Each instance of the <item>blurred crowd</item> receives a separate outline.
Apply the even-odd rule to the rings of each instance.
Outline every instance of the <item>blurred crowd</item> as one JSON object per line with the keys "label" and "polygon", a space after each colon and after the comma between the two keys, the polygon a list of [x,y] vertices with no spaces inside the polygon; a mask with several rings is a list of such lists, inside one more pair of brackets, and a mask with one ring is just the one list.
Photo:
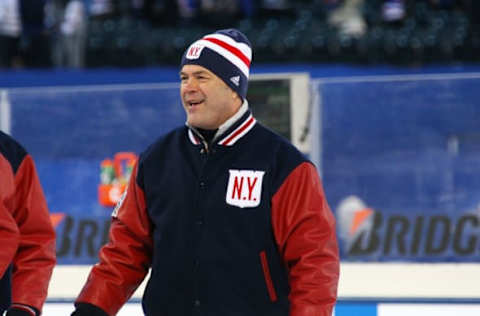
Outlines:
{"label": "blurred crowd", "polygon": [[[253,37],[254,44],[269,46],[263,51],[273,50],[273,55],[286,53],[290,41],[296,46],[303,40],[302,31],[309,31],[309,45],[302,45],[312,57],[308,61],[315,61],[315,48],[321,47],[323,40],[329,43],[325,50],[331,53],[354,41],[356,49],[361,52],[362,46],[369,45],[374,34],[382,33],[382,46],[395,45],[401,48],[401,36],[413,28],[422,8],[452,15],[456,20],[457,37],[478,36],[470,30],[480,25],[480,8],[478,0],[282,0],[0,0],[0,68],[43,68],[56,67],[77,68],[102,66],[104,61],[95,59],[95,52],[116,52],[107,45],[112,45],[108,37],[122,37],[127,44],[131,42],[138,47],[129,50],[148,50],[156,35],[169,45],[169,39],[177,39],[174,34],[168,39],[165,34],[201,28],[199,32],[190,32],[195,35],[203,32],[207,29],[216,29],[224,27],[237,27]],[[153,37],[140,44],[120,32],[108,33],[109,29],[121,29],[122,24],[126,32],[135,30],[130,37]],[[393,31],[391,36],[382,30],[375,29],[378,25],[395,28],[403,33]],[[279,31],[293,36],[285,36],[285,43],[276,45]],[[434,26],[424,27],[426,36],[435,36]],[[408,37],[409,47],[415,49],[414,36],[404,35]],[[130,65],[149,65],[152,61],[134,62]],[[162,54],[169,49],[164,47],[163,51],[152,49],[153,54]],[[324,29],[334,30],[334,35],[323,35]],[[288,27],[277,26],[283,18]],[[441,24],[439,20],[432,19],[426,23]],[[183,51],[182,40],[178,48],[174,53]],[[109,35],[103,38],[99,36],[99,31]],[[275,33],[265,40],[268,32]],[[160,55],[151,59],[163,60]],[[135,32],[147,32],[142,35]],[[423,39],[419,37],[420,46]],[[165,63],[171,62],[165,58]]]}
{"label": "blurred crowd", "polygon": [[89,17],[87,1],[82,0],[0,0],[0,67],[7,68],[45,68],[55,66],[64,67],[84,67],[85,46],[87,35],[87,25]]}

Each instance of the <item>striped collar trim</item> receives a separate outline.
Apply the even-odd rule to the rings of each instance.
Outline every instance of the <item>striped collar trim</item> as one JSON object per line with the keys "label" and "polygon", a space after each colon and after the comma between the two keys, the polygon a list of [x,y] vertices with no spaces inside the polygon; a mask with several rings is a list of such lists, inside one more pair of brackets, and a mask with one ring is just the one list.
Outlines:
{"label": "striped collar trim", "polygon": [[234,145],[237,141],[245,135],[253,128],[256,123],[256,119],[254,118],[252,114],[251,114],[247,116],[247,117],[239,126],[226,136],[219,141],[218,144],[221,145],[226,146],[230,146]]}
{"label": "striped collar trim", "polygon": [[[227,135],[216,143],[223,146],[232,146],[240,139],[250,131],[255,125],[257,121],[256,120],[251,113],[243,121],[240,125]],[[193,145],[200,145],[202,142],[202,138],[198,135],[196,133],[193,129],[189,127],[188,130],[188,135],[189,139]]]}
{"label": "striped collar trim", "polygon": [[188,136],[193,145],[199,145],[201,142],[200,138],[196,135],[194,133],[190,127],[188,130]]}
{"label": "striped collar trim", "polygon": [[[237,141],[245,135],[253,128],[256,123],[256,120],[253,116],[249,110],[248,101],[245,99],[242,105],[238,111],[224,123],[219,127],[217,132],[213,139],[217,144],[224,146],[230,146],[234,145]],[[200,145],[204,142],[203,138],[194,127],[189,126],[187,122],[186,125],[188,128],[188,136],[192,144],[196,145]],[[227,134],[224,134],[230,130],[233,130]],[[221,139],[218,142],[217,139]]]}

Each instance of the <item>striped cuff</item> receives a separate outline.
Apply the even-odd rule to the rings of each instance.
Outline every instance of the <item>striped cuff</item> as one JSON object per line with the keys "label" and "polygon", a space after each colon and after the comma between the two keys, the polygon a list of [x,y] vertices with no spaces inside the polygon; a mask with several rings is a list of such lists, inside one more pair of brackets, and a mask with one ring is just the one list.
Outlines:
{"label": "striped cuff", "polygon": [[40,313],[34,308],[30,306],[18,303],[13,303],[10,308],[8,313],[12,313],[10,312],[11,310],[14,314],[15,315],[19,313],[14,313],[17,311],[21,311],[23,315],[34,316],[38,316]]}

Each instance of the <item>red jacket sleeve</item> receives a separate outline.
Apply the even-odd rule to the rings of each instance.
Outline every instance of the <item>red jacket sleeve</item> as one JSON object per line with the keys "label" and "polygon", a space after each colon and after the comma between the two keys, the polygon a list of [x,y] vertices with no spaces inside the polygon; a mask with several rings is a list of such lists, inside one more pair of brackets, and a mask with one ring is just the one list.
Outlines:
{"label": "red jacket sleeve", "polygon": [[15,192],[13,216],[18,227],[19,233],[19,242],[17,251],[13,260],[12,287],[12,299],[13,303],[29,305],[41,310],[43,304],[47,296],[49,282],[56,262],[55,251],[55,232],[50,220],[46,202],[32,158],[27,154],[20,165],[15,175]]}
{"label": "red jacket sleeve", "polygon": [[275,194],[272,201],[272,222],[275,238],[284,260],[289,269],[289,280],[291,291],[289,295],[290,306],[290,316],[330,316],[336,301],[339,272],[339,261],[338,248],[335,231],[335,219],[327,203],[319,177],[314,166],[309,163],[303,163],[292,171]]}
{"label": "red jacket sleeve", "polygon": [[126,193],[114,210],[109,235],[109,242],[99,252],[99,263],[92,268],[87,281],[75,302],[89,303],[99,307],[110,315],[115,315],[122,306],[131,296],[145,277],[151,264],[152,249],[151,225],[147,214],[143,190],[137,184],[137,166],[135,166],[130,179]]}
{"label": "red jacket sleeve", "polygon": [[2,277],[8,267],[12,262],[18,246],[20,235],[16,222],[12,215],[14,190],[14,176],[9,162],[0,154],[0,233],[0,244],[2,248],[0,252],[0,278]]}

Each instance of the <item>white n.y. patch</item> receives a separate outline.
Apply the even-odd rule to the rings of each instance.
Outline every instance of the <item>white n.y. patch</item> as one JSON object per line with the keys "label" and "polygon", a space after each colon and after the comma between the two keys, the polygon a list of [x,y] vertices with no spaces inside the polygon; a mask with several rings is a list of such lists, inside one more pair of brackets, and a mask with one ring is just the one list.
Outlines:
{"label": "white n.y. patch", "polygon": [[241,208],[250,207],[255,207],[260,204],[262,183],[263,177],[265,173],[264,171],[245,170],[229,170],[229,177],[226,195],[226,202],[231,205],[237,206]]}

